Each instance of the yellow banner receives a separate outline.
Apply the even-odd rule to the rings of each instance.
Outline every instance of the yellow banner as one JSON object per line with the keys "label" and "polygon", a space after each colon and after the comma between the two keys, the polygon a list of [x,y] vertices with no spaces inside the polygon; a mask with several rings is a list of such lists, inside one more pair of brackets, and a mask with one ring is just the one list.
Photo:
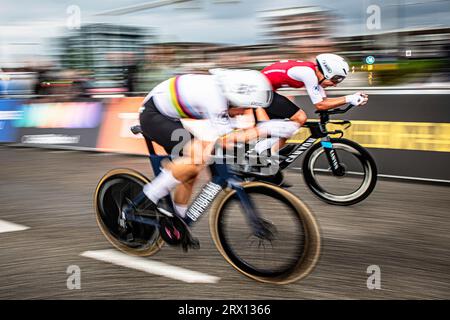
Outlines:
{"label": "yellow banner", "polygon": [[[344,131],[344,137],[369,148],[393,149],[412,150],[427,151],[450,152],[450,123],[401,122],[374,121],[352,121],[352,126],[348,129]],[[303,128],[288,142],[295,143],[302,142],[310,135],[309,128]],[[339,129],[343,129],[342,125],[336,125],[331,123],[327,125],[329,131]]]}

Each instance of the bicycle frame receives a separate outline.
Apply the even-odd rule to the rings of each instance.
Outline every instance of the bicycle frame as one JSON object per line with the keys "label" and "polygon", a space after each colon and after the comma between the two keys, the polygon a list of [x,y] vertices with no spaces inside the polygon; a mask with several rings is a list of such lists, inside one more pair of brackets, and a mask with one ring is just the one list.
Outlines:
{"label": "bicycle frame", "polygon": [[311,135],[305,140],[299,144],[289,144],[280,150],[279,154],[285,158],[278,164],[281,170],[285,169],[301,156],[301,155],[312,147],[316,141],[320,139],[333,173],[337,175],[341,174],[340,173],[341,167],[337,154],[333,148],[328,133],[325,128],[325,125],[321,123],[314,123],[310,122],[306,124],[311,129]]}
{"label": "bicycle frame", "polygon": [[[279,154],[286,158],[278,164],[281,170],[285,169],[287,167],[300,157],[304,152],[311,148],[314,143],[319,139],[320,139],[333,174],[339,176],[343,174],[345,170],[341,165],[336,152],[333,148],[329,135],[332,134],[339,134],[343,135],[343,131],[337,130],[329,132],[326,128],[326,124],[330,122],[330,115],[344,113],[354,107],[352,104],[343,109],[339,109],[320,111],[316,111],[320,116],[320,122],[306,122],[305,126],[309,128],[311,132],[310,136],[300,144],[289,144],[280,150]],[[334,121],[334,123],[345,125],[351,125],[350,121],[345,120],[341,121]]]}
{"label": "bicycle frame", "polygon": [[[211,180],[204,186],[187,210],[186,217],[182,219],[189,226],[197,222],[202,215],[207,211],[210,205],[224,188],[229,187],[236,191],[236,193],[242,205],[247,220],[255,233],[260,233],[264,231],[259,221],[260,219],[255,207],[245,191],[241,184],[244,181],[230,172],[226,164],[213,162],[209,167],[212,176]],[[161,171],[161,162],[165,159],[169,159],[171,156],[166,156],[156,155],[151,141],[145,137],[149,153],[150,163],[156,177]],[[127,220],[152,225],[158,228],[159,222],[154,219],[134,214],[127,215]],[[170,194],[164,198],[167,205],[173,210],[172,200]]]}

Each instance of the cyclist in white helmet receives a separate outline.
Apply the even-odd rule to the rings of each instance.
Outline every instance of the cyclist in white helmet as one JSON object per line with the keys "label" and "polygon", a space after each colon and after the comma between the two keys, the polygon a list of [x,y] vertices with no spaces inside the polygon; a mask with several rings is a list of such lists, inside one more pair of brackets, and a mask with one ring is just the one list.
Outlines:
{"label": "cyclist in white helmet", "polygon": [[[314,62],[291,60],[285,60],[271,64],[261,71],[270,81],[274,91],[284,87],[297,88],[305,88],[312,102],[318,110],[326,110],[342,106],[348,103],[355,105],[363,105],[367,103],[368,99],[368,95],[362,92],[357,92],[353,94],[334,98],[330,98],[326,96],[324,88],[335,86],[343,81],[347,76],[349,72],[349,66],[345,59],[335,54],[319,54]],[[307,119],[306,113],[284,96],[274,92],[274,97],[270,106],[264,110],[270,119],[289,119],[295,121],[301,125],[305,123]]]}
{"label": "cyclist in white helmet", "polygon": [[[191,74],[183,75],[166,80],[155,87],[145,98],[140,115],[140,121],[142,130],[147,137],[164,147],[168,154],[172,154],[183,145],[183,155],[166,164],[160,174],[150,183],[144,186],[142,193],[132,200],[126,212],[140,212],[139,207],[145,202],[147,207],[156,208],[158,201],[167,195],[171,190],[176,189],[173,199],[176,212],[182,219],[185,215],[196,177],[204,167],[216,143],[220,144],[224,147],[231,147],[237,142],[245,142],[267,134],[277,135],[277,130],[266,125],[262,128],[257,126],[246,129],[234,130],[230,117],[244,114],[248,108],[266,108],[272,101],[272,88],[267,78],[257,71],[249,70],[234,70],[216,69],[211,71],[212,75],[197,75]],[[188,141],[178,141],[184,129],[181,119],[202,120],[201,124],[206,125],[207,136],[197,137],[194,131],[194,137]],[[148,204],[147,198],[152,202]],[[291,126],[296,128],[295,124]]]}
{"label": "cyclist in white helmet", "polygon": [[[349,66],[345,59],[335,54],[321,54],[316,57],[316,62],[292,60],[285,60],[274,63],[268,66],[261,71],[269,80],[274,91],[272,102],[268,108],[256,110],[256,116],[259,121],[266,121],[270,119],[279,119],[280,122],[286,119],[293,121],[300,127],[307,121],[307,114],[293,102],[286,97],[275,91],[281,88],[305,88],[312,102],[315,106],[317,110],[326,110],[342,106],[348,103],[355,105],[365,105],[368,100],[368,95],[362,92],[357,92],[353,94],[345,96],[333,98],[327,97],[324,89],[328,87],[335,86],[344,80],[347,76],[349,72]],[[270,139],[264,142],[264,148],[276,147],[271,149],[279,149],[284,145],[287,139]],[[276,183],[287,186],[289,185],[284,183],[282,173]],[[264,126],[261,122],[260,126]]]}

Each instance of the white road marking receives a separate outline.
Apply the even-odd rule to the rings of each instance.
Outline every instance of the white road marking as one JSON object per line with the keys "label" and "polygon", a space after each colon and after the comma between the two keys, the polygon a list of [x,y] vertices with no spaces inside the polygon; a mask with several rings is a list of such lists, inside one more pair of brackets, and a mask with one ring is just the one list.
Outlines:
{"label": "white road marking", "polygon": [[220,278],[202,273],[174,266],[160,262],[139,257],[130,256],[113,249],[109,249],[107,250],[87,251],[81,254],[81,256],[111,263],[117,265],[134,269],[148,273],[154,274],[190,283],[217,283],[220,279]]}
{"label": "white road marking", "polygon": [[17,231],[21,231],[29,229],[29,227],[2,220],[0,220],[0,233],[12,232]]}

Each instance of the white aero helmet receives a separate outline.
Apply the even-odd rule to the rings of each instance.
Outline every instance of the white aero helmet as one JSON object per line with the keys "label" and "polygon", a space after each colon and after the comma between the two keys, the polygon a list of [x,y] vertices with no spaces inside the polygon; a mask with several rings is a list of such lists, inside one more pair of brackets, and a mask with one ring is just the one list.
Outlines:
{"label": "white aero helmet", "polygon": [[349,70],[349,66],[345,59],[335,54],[320,54],[316,57],[316,61],[318,65],[319,69],[323,74],[325,78],[332,81],[336,83],[343,81],[348,74]]}
{"label": "white aero helmet", "polygon": [[235,107],[248,108],[266,108],[271,104],[273,96],[273,89],[268,79],[263,74],[258,71],[245,69],[210,69],[209,72],[215,76],[225,96],[231,105]]}

